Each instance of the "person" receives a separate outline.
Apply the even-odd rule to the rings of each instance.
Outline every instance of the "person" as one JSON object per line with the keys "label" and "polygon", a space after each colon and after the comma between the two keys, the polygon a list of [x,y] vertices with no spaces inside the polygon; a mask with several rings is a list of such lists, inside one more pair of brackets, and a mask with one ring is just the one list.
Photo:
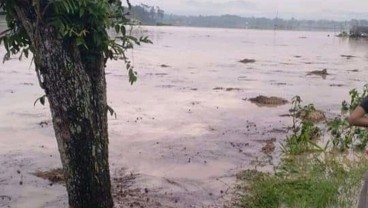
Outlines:
{"label": "person", "polygon": [[350,125],[355,126],[364,127],[368,127],[368,117],[365,116],[366,113],[368,113],[368,97],[367,97],[361,102],[362,103],[353,110],[348,118],[348,121]]}
{"label": "person", "polygon": [[[367,97],[361,102],[362,103],[353,110],[348,118],[349,125],[363,127],[368,127],[368,118],[364,115],[368,113],[368,97]],[[361,191],[358,204],[358,208],[368,208],[368,173],[365,174],[363,186]],[[366,155],[368,153],[367,148],[365,151]]]}

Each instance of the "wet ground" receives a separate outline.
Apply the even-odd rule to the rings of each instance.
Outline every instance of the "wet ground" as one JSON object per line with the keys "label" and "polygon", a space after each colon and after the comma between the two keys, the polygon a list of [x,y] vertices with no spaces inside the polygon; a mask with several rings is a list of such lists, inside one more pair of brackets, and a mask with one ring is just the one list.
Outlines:
{"label": "wet ground", "polygon": [[[260,163],[277,163],[280,142],[285,138],[285,130],[291,121],[289,117],[279,117],[289,112],[290,104],[274,107],[266,106],[260,107],[248,100],[260,95],[281,97],[288,100],[299,94],[306,103],[314,103],[317,108],[325,112],[327,117],[332,117],[338,112],[342,100],[347,99],[349,90],[354,87],[362,88],[368,74],[366,42],[334,38],[333,33],[319,32],[291,32],[163,27],[153,28],[147,27],[139,31],[151,37],[154,44],[138,48],[129,54],[139,74],[139,80],[133,86],[129,85],[126,71],[121,61],[109,62],[107,69],[108,91],[108,103],[117,112],[117,118],[111,116],[109,122],[110,144],[110,159],[115,195],[119,202],[125,201],[120,207],[221,207],[230,198],[231,188],[235,181],[235,174],[246,168],[270,169],[270,165],[263,167]],[[54,208],[67,207],[65,187],[37,177],[33,173],[61,167],[48,108],[38,104],[34,107],[34,101],[43,94],[37,84],[36,76],[29,60],[13,59],[0,66],[0,207],[49,207]],[[311,75],[307,73],[327,68],[327,76]],[[255,62],[245,63],[239,61],[253,58]],[[270,140],[275,144],[275,152],[267,151],[274,148]],[[0,57],[5,52],[1,48]]]}

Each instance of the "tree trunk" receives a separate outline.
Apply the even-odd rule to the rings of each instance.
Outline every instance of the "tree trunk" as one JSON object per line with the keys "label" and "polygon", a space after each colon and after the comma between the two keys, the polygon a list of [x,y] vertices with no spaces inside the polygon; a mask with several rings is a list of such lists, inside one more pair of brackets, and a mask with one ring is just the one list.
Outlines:
{"label": "tree trunk", "polygon": [[[49,102],[56,137],[63,167],[70,208],[113,208],[108,157],[108,135],[105,69],[103,51],[91,48],[82,53],[74,41],[60,38],[54,28],[47,24],[41,18],[40,10],[33,12],[29,9],[31,1],[18,0],[13,9],[17,16],[16,20],[20,22],[28,34],[34,54],[34,60],[41,87],[44,89]],[[38,18],[34,18],[34,13],[38,13]]]}
{"label": "tree trunk", "polygon": [[61,42],[52,31],[52,28],[38,28],[40,32],[34,36],[34,44],[36,48],[35,59],[36,67],[40,72],[43,85],[49,102],[53,120],[53,124],[64,171],[69,199],[69,204],[70,208],[109,208],[113,207],[109,169],[108,154],[107,107],[106,96],[106,86],[103,55],[98,51],[88,57],[89,62],[83,62],[81,55],[78,49],[69,44]]}

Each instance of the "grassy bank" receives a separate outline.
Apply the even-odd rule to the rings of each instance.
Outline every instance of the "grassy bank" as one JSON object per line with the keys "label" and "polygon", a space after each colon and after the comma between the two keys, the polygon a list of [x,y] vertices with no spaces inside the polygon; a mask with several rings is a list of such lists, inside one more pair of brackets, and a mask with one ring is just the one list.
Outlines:
{"label": "grassy bank", "polygon": [[[361,94],[356,89],[350,92],[351,98],[350,102],[344,101],[342,107],[342,113],[337,117],[319,124],[318,125],[302,116],[316,111],[313,105],[301,106],[301,99],[297,97],[293,99],[293,106],[290,110],[294,124],[291,128],[291,133],[286,136],[286,140],[282,145],[282,158],[280,164],[274,168],[274,172],[270,173],[265,173],[254,170],[247,170],[238,174],[238,178],[239,184],[237,188],[237,196],[234,203],[234,207],[249,208],[337,208],[347,208],[356,207],[362,180],[366,171],[368,170],[368,161],[362,152],[362,148],[367,145],[366,137],[367,133],[367,129],[351,127],[347,124],[345,117],[353,110],[368,93],[368,87],[366,86]],[[327,131],[327,136],[321,133]]]}
{"label": "grassy bank", "polygon": [[239,174],[238,179],[243,182],[239,187],[239,199],[236,205],[239,207],[250,208],[278,208],[282,207],[303,208],[313,208],[342,207],[350,208],[355,206],[361,183],[364,173],[367,169],[368,163],[366,159],[362,159],[347,163],[342,158],[337,159],[336,155],[331,154],[327,155],[303,155],[284,158],[282,162],[274,173],[263,173],[253,170],[248,170]]}

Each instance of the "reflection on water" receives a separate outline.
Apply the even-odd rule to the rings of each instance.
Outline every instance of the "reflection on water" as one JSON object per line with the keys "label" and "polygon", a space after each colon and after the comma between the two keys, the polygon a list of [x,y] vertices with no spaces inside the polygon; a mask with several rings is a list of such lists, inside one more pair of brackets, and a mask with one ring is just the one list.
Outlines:
{"label": "reflection on water", "polygon": [[[349,41],[348,42],[350,46],[353,50],[357,50],[361,52],[365,53],[365,57],[368,57],[368,39],[362,38],[357,39],[353,38],[348,38],[344,40],[347,41]],[[341,39],[343,40],[345,39],[343,38]]]}

